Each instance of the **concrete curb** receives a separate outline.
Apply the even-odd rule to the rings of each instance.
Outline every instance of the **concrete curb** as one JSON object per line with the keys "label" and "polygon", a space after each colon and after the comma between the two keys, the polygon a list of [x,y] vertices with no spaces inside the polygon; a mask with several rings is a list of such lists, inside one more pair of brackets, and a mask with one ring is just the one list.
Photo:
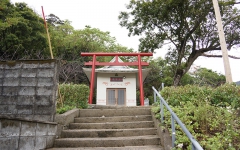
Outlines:
{"label": "concrete curb", "polygon": [[57,129],[56,138],[60,138],[61,136],[61,134],[62,130],[67,129],[69,128],[69,124],[74,122],[74,118],[79,117],[79,109],[75,108],[75,109],[68,111],[62,114],[56,114],[55,119],[54,121],[58,124],[57,127]]}
{"label": "concrete curb", "polygon": [[164,149],[165,150],[171,150],[172,148],[172,142],[171,137],[169,133],[168,129],[164,129],[161,125],[160,121],[159,120],[155,118],[155,114],[151,111],[152,119],[154,123],[154,125],[157,129],[157,133],[161,140],[161,145],[163,145]]}

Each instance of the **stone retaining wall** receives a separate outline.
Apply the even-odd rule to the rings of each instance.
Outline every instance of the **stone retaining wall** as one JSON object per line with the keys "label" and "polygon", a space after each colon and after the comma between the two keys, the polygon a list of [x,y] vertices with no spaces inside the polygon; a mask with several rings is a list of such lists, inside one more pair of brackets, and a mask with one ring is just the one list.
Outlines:
{"label": "stone retaining wall", "polygon": [[0,121],[0,149],[3,150],[42,150],[46,148],[50,148],[53,146],[55,137],[56,135],[57,127],[57,123],[47,122],[28,121],[24,120],[16,119],[1,118]]}
{"label": "stone retaining wall", "polygon": [[56,109],[56,104],[58,84],[58,72],[59,64],[57,60],[24,60],[20,61],[8,61],[0,62],[0,150],[10,150],[14,149],[23,150],[38,150],[52,147],[57,134],[57,123],[53,122],[55,117]]}
{"label": "stone retaining wall", "polygon": [[0,117],[17,118],[30,120],[47,121],[54,121],[55,109],[57,92],[58,80],[58,68],[59,66],[57,60],[25,60],[21,61],[12,61],[0,62]]}

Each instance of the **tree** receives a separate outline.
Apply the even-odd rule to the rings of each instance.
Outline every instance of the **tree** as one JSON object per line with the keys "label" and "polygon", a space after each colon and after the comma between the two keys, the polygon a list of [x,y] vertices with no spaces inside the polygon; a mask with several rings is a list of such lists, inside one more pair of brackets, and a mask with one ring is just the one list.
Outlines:
{"label": "tree", "polygon": [[[89,84],[88,80],[82,68],[84,66],[84,62],[90,61],[93,58],[89,57],[81,57],[80,54],[82,52],[131,52],[132,50],[117,43],[115,38],[111,36],[109,32],[105,32],[100,30],[101,29],[93,28],[87,26],[83,29],[79,30],[75,30],[72,26],[70,21],[66,20],[62,20],[54,14],[50,14],[47,18],[49,25],[49,31],[51,39],[54,57],[62,60],[62,64],[60,68],[59,80],[63,83],[76,83],[76,84],[80,83]],[[97,60],[100,61],[109,61],[113,58],[109,57],[98,57]],[[128,59],[127,58],[122,59]]]}
{"label": "tree", "polygon": [[221,74],[213,71],[209,69],[205,68],[200,68],[196,70],[193,74],[193,75],[195,78],[195,84],[197,84],[201,86],[206,85],[204,86],[209,86],[216,87],[220,85],[225,83],[226,80],[224,75]]}
{"label": "tree", "polygon": [[[121,26],[126,27],[129,31],[129,36],[134,35],[145,35],[140,40],[139,50],[144,51],[153,51],[160,48],[169,41],[174,46],[169,51],[167,56],[169,60],[173,62],[175,66],[174,79],[174,84],[175,86],[179,85],[180,81],[184,74],[186,74],[195,60],[200,56],[209,56],[208,52],[221,50],[216,25],[216,21],[212,1],[206,0],[179,0],[175,1],[171,0],[131,0],[127,7],[129,11],[121,12],[119,16]],[[239,46],[240,42],[240,13],[238,9],[234,7],[234,0],[227,0],[223,1],[220,1],[220,5],[227,46],[229,50],[234,46]]]}
{"label": "tree", "polygon": [[0,16],[0,55],[2,60],[11,59],[27,59],[42,58],[46,53],[45,49],[47,45],[46,40],[43,19],[38,16],[32,9],[28,7],[26,3],[16,3],[15,5],[11,4],[9,0],[4,0],[0,2],[0,7],[1,11]]}
{"label": "tree", "polygon": [[[152,86],[159,90],[161,89],[161,85],[163,82],[165,87],[174,85],[173,84],[174,74],[174,67],[170,65],[167,60],[160,57],[159,58],[153,59],[150,60],[149,64],[150,65],[145,68],[151,68],[151,69],[148,75],[144,81],[144,93],[146,97],[150,98],[151,103],[152,101]],[[216,87],[221,85],[225,83],[225,76],[210,69],[204,68],[195,67],[195,69],[194,70],[183,75],[182,79],[179,85],[183,86],[188,85],[207,86]]]}
{"label": "tree", "polygon": [[[67,20],[66,20],[61,24],[55,24],[50,26],[50,33],[52,41],[53,51],[56,57],[66,60],[71,61],[75,61],[77,60],[82,62],[86,61],[90,61],[88,57],[81,57],[80,54],[82,52],[130,52],[133,50],[116,43],[115,37],[110,36],[110,32],[104,32],[97,28],[93,28],[89,26],[87,26],[83,29],[79,30],[73,30],[75,29],[71,26],[71,22]],[[99,56],[98,61],[110,61],[111,59],[112,58],[106,57],[100,57]]]}
{"label": "tree", "polygon": [[64,23],[64,21],[59,18],[59,17],[53,14],[49,14],[46,18],[47,23],[53,26],[63,25]]}
{"label": "tree", "polygon": [[162,83],[164,83],[164,86],[171,86],[172,84],[173,79],[173,75],[174,75],[171,68],[172,68],[168,63],[167,65],[167,61],[160,57],[155,59],[150,60],[149,64],[150,65],[145,67],[147,68],[151,68],[150,72],[149,73],[144,81],[144,93],[145,97],[148,97],[150,101],[150,104],[154,103],[153,102],[152,86],[153,86],[160,91]]}

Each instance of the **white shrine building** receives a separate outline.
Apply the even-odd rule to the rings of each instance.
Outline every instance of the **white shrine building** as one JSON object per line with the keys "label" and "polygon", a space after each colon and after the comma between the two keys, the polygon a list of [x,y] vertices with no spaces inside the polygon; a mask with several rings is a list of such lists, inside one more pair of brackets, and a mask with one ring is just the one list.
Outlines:
{"label": "white shrine building", "polygon": [[[94,81],[94,90],[96,87],[96,104],[99,105],[112,105],[131,106],[136,106],[137,104],[136,90],[139,88],[139,81],[138,76],[139,70],[134,68],[130,68],[129,66],[104,66],[104,67],[96,69],[95,68]],[[92,69],[90,68],[83,68],[84,71],[91,83],[91,77]],[[146,68],[148,69],[142,69],[142,80],[143,82],[150,70],[150,68]],[[116,58],[115,56],[110,62],[114,62]],[[118,62],[123,62],[118,56]]]}

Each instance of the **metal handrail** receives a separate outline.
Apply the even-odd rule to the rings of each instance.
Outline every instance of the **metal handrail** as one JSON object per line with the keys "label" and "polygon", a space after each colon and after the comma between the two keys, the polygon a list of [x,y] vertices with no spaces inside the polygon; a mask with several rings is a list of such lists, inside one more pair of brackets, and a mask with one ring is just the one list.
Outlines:
{"label": "metal handrail", "polygon": [[156,102],[156,94],[160,99],[160,111],[161,119],[161,123],[164,123],[164,110],[163,106],[164,104],[167,109],[171,114],[171,120],[172,136],[172,147],[175,147],[175,119],[176,121],[179,125],[181,128],[185,133],[191,142],[192,146],[192,150],[203,150],[203,149],[200,145],[195,139],[185,126],[177,116],[172,110],[163,98],[156,89],[152,86],[153,91],[154,95],[154,102]]}

